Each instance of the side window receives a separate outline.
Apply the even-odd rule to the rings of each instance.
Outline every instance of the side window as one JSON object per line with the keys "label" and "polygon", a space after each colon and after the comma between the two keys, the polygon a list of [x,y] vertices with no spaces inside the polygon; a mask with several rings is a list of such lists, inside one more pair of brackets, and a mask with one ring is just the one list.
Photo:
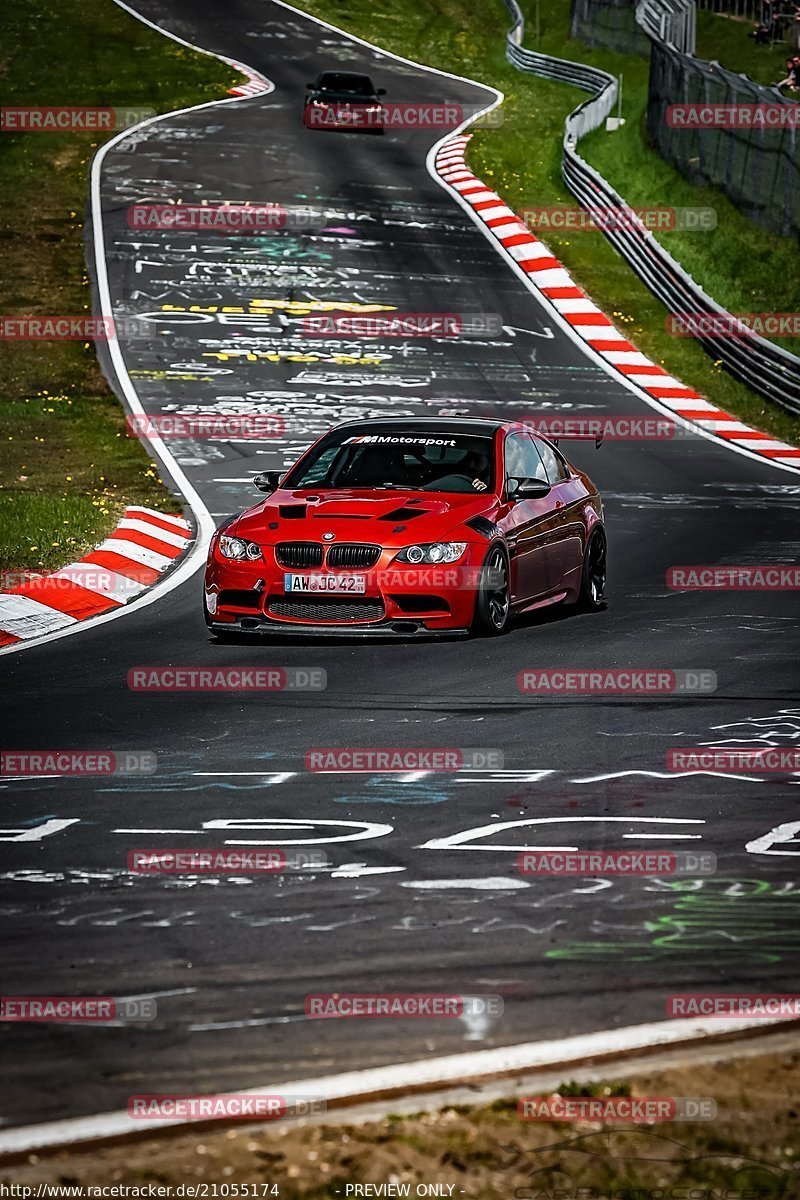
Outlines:
{"label": "side window", "polygon": [[551,485],[561,480],[569,477],[569,471],[561,455],[548,444],[538,439],[535,444],[546,470],[546,476]]}
{"label": "side window", "polygon": [[505,470],[506,480],[510,477],[538,479],[547,482],[545,468],[533,442],[527,435],[517,434],[512,434],[506,439],[505,448]]}

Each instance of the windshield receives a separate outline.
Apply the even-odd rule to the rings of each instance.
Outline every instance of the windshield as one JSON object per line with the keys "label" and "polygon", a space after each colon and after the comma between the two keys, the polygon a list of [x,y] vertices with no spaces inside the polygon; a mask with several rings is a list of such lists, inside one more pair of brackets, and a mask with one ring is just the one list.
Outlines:
{"label": "windshield", "polygon": [[348,434],[324,440],[307,460],[291,471],[282,482],[283,488],[368,489],[396,489],[437,492],[482,493],[493,489],[492,435],[438,432],[390,431],[379,433]]}
{"label": "windshield", "polygon": [[344,73],[327,73],[320,76],[317,84],[318,90],[341,92],[364,96],[370,96],[374,94],[374,88],[369,77]]}

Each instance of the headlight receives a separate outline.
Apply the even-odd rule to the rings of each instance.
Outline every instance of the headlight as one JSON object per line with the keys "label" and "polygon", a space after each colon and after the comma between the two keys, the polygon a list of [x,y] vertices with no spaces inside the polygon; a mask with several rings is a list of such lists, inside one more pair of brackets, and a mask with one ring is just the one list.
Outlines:
{"label": "headlight", "polygon": [[240,561],[247,560],[251,561],[261,559],[262,555],[261,547],[248,540],[222,535],[219,540],[219,550],[223,557]]}
{"label": "headlight", "polygon": [[415,545],[405,548],[398,553],[395,561],[408,563],[413,565],[426,564],[450,563],[459,559],[465,552],[467,543],[436,543]]}

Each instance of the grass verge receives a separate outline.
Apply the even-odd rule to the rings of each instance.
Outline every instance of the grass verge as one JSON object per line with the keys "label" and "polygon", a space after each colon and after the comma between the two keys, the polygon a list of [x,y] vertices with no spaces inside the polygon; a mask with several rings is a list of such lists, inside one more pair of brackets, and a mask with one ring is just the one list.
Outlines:
{"label": "grass verge", "polygon": [[[174,510],[175,502],[159,479],[158,470],[139,442],[126,436],[123,411],[99,369],[93,345],[79,342],[0,342],[0,564],[8,568],[53,569],[79,556],[110,532],[127,502]],[[3,106],[114,106],[152,109],[160,113],[224,96],[238,77],[228,66],[164,38],[108,0],[87,0],[66,10],[60,0],[5,0],[0,25],[4,49],[0,66],[0,91]],[[81,315],[91,306],[84,258],[83,224],[91,156],[105,136],[89,132],[5,132],[0,133],[0,246],[4,263],[0,310],[5,315]]]}
{"label": "grass verge", "polygon": [[744,73],[760,84],[773,85],[786,76],[785,62],[794,52],[789,42],[777,42],[773,45],[758,46],[749,35],[755,27],[756,22],[752,19],[735,17],[698,9],[696,31],[696,57],[718,62],[725,68],[738,73]]}
{"label": "grass verge", "polygon": [[[390,7],[373,5],[372,0],[304,0],[297,6],[404,56],[496,86],[505,93],[503,126],[476,132],[470,144],[470,166],[515,209],[576,203],[560,178],[561,142],[565,117],[587,94],[518,72],[505,59],[505,33],[510,21],[503,0],[490,0],[478,7],[470,0],[399,0]],[[585,155],[634,206],[700,206],[716,208],[719,223],[714,231],[694,234],[663,233],[663,243],[716,300],[735,312],[800,312],[800,278],[790,267],[797,250],[791,239],[770,235],[747,220],[725,197],[713,189],[694,187],[647,146],[644,127],[648,66],[644,59],[586,46],[568,38],[569,0],[553,0],[539,8],[540,41],[535,45],[534,0],[526,0],[526,46],[561,57],[594,64],[624,77],[626,125],[616,133],[597,132],[581,143]],[[723,409],[777,437],[800,445],[800,420],[733,379],[692,340],[670,336],[665,327],[667,312],[598,231],[586,231],[544,238],[569,271],[599,306],[616,320],[647,355]]]}
{"label": "grass verge", "polygon": [[200,1179],[208,1182],[208,1195],[279,1197],[283,1200],[341,1200],[358,1196],[419,1196],[434,1185],[445,1190],[428,1193],[460,1200],[681,1200],[790,1200],[800,1194],[800,1142],[796,1104],[796,1079],[800,1058],[796,1043],[793,1051],[657,1070],[650,1068],[621,1081],[615,1075],[590,1085],[567,1082],[557,1090],[564,1095],[703,1098],[717,1102],[715,1119],[632,1125],[583,1121],[559,1122],[519,1119],[516,1098],[355,1124],[341,1123],[288,1128],[280,1121],[223,1130],[188,1131],[168,1140],[151,1140],[99,1150],[80,1150],[0,1170],[0,1183],[36,1188],[38,1184],[72,1185],[75,1190],[97,1184],[162,1185],[187,1196]]}

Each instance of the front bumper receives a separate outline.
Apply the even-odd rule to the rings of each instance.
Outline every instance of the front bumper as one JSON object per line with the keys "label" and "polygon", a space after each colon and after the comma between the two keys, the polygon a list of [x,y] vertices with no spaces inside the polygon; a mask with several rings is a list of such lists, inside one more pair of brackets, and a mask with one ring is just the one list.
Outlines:
{"label": "front bumper", "polygon": [[348,105],[333,102],[329,104],[315,105],[305,105],[303,113],[303,122],[306,127],[314,131],[372,133],[382,134],[384,130],[383,116],[379,113],[368,112],[355,107],[348,109]]}
{"label": "front bumper", "polygon": [[478,581],[487,546],[483,544],[469,544],[461,560],[454,564],[414,567],[394,563],[395,550],[384,551],[373,568],[349,571],[320,568],[303,569],[298,573],[363,576],[367,584],[363,593],[327,593],[285,591],[283,575],[299,571],[279,564],[270,548],[264,548],[264,561],[238,562],[222,558],[215,546],[207,567],[205,583],[206,620],[212,629],[287,634],[353,634],[357,636],[423,636],[433,633],[466,633],[473,624]]}

